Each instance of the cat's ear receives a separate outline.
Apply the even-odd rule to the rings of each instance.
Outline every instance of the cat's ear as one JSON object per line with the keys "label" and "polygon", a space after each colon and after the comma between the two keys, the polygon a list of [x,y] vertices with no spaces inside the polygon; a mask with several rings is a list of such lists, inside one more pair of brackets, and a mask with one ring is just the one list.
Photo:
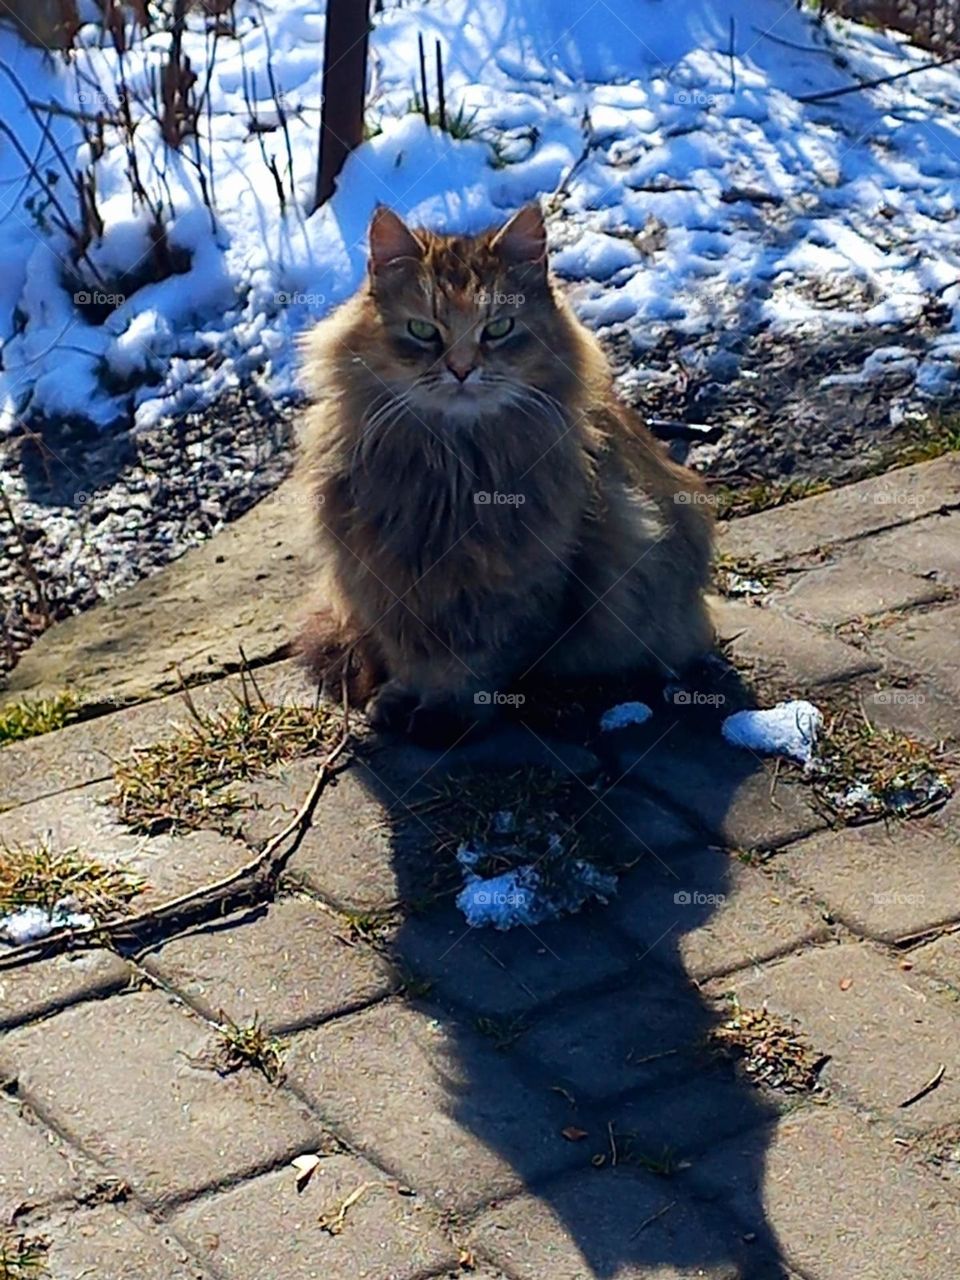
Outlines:
{"label": "cat's ear", "polygon": [[494,236],[490,246],[510,265],[545,264],[547,252],[546,231],[541,208],[537,202],[532,202],[522,207]]}
{"label": "cat's ear", "polygon": [[383,204],[378,204],[374,211],[369,230],[369,266],[374,274],[407,259],[419,260],[423,256],[424,248],[422,243],[395,212]]}

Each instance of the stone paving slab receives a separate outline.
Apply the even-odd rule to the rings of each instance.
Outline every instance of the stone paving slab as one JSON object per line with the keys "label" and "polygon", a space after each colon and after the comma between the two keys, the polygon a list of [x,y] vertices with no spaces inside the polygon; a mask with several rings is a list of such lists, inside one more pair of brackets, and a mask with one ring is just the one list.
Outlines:
{"label": "stone paving slab", "polygon": [[317,1145],[320,1135],[316,1121],[252,1070],[221,1077],[204,1056],[216,1046],[207,1026],[190,1018],[157,992],[142,992],[72,1008],[48,1020],[10,1032],[0,1039],[0,1069],[17,1078],[20,1096],[114,1174],[126,1180],[147,1203],[156,1204],[264,1168]]}
{"label": "stone paving slab", "polygon": [[761,1249],[744,1243],[732,1229],[700,1212],[667,1181],[659,1180],[630,1168],[592,1170],[563,1180],[535,1195],[516,1197],[479,1216],[470,1239],[521,1280],[585,1280],[589,1277],[614,1277],[618,1280],[738,1280],[746,1274],[739,1261],[750,1254],[750,1280],[784,1280],[788,1273],[775,1260],[764,1261]]}
{"label": "stone paving slab", "polygon": [[23,1211],[89,1193],[95,1185],[96,1173],[92,1166],[10,1097],[0,1096],[0,1226],[6,1225]]}
{"label": "stone paving slab", "polygon": [[[136,747],[148,745],[190,726],[194,721],[182,691],[117,711],[69,724],[60,730],[0,748],[0,811],[42,797],[110,777],[114,763]],[[254,673],[263,697],[269,702],[311,705],[314,697],[313,684],[295,661],[283,661],[263,667]],[[233,711],[244,688],[239,675],[191,688],[190,697],[200,715]]]}
{"label": "stone paving slab", "polygon": [[960,930],[954,930],[910,951],[905,957],[905,961],[916,972],[930,977],[946,984],[960,996]]}
{"label": "stone paving slab", "polygon": [[909,466],[782,507],[775,508],[720,525],[720,548],[726,555],[750,557],[765,563],[791,559],[883,529],[906,524],[944,509],[960,505],[960,455],[952,453],[930,462]]}
{"label": "stone paving slab", "polygon": [[[822,1084],[864,1107],[899,1124],[920,1128],[960,1120],[960,1071],[956,1068],[960,1039],[960,1009],[887,958],[861,943],[822,946],[764,967],[761,971],[721,979],[705,987],[705,994],[719,996],[732,990],[743,1008],[766,1007],[789,1022],[794,1022],[813,1050],[831,1056],[819,1077]],[[945,1069],[941,1084],[905,1111],[900,1106],[937,1075],[941,1064]]]}
{"label": "stone paving slab", "polygon": [[873,616],[943,600],[951,594],[946,586],[910,573],[874,563],[875,539],[869,539],[864,547],[839,558],[830,565],[805,572],[796,577],[785,592],[774,597],[775,605],[788,614],[805,621],[834,627],[854,619]]}
{"label": "stone paving slab", "polygon": [[735,850],[772,849],[825,827],[825,820],[809,803],[800,784],[781,778],[775,780],[774,766],[753,753],[730,748],[720,737],[719,727],[699,730],[689,725],[661,726],[649,721],[645,725],[621,731],[611,748],[616,754],[617,775],[623,783],[651,788],[692,818],[716,841]]}
{"label": "stone paving slab", "polygon": [[390,994],[398,983],[382,960],[364,943],[353,943],[315,903],[289,898],[272,903],[268,908],[245,912],[183,934],[140,957],[145,969],[158,975],[210,1019],[219,1019],[222,1010],[237,1023],[257,1020],[271,1034],[281,1034],[355,1009]]}
{"label": "stone paving slab", "polygon": [[789,1104],[789,1100],[762,1094],[735,1077],[728,1063],[719,1063],[678,1082],[668,1081],[654,1090],[642,1088],[634,1094],[598,1105],[593,1111],[600,1121],[596,1131],[596,1146],[607,1162],[611,1161],[611,1134],[619,1163],[661,1169],[667,1178],[687,1167],[696,1167],[704,1152],[731,1137],[771,1123]]}
{"label": "stone paving slab", "polygon": [[772,608],[738,601],[723,600],[714,612],[720,637],[727,640],[729,655],[738,666],[743,666],[758,681],[773,687],[780,697],[799,697],[820,686],[835,684],[878,670],[881,664],[876,658],[816,628],[781,614]]}
{"label": "stone paving slab", "polygon": [[516,929],[505,932],[467,927],[463,915],[452,904],[407,918],[391,940],[390,949],[419,980],[431,983],[430,994],[451,1005],[488,1018],[515,1019],[584,987],[605,982],[624,973],[636,959],[635,949],[611,927],[610,915],[600,904],[586,908],[576,917],[538,925],[534,930]]}
{"label": "stone paving slab", "polygon": [[942,1185],[916,1172],[897,1147],[853,1115],[834,1107],[808,1107],[781,1120],[774,1128],[737,1138],[705,1155],[690,1173],[699,1190],[715,1197],[718,1206],[730,1206],[749,1230],[774,1233],[788,1262],[810,1280],[944,1280],[960,1271],[960,1201]]}
{"label": "stone paving slab", "polygon": [[889,941],[915,936],[950,921],[960,921],[960,798],[954,798],[942,811],[921,819],[887,825],[874,824],[817,834],[794,845],[777,858],[777,864],[828,906],[832,914],[856,932]]}
{"label": "stone paving slab", "polygon": [[[189,1205],[171,1219],[174,1231],[202,1258],[206,1258],[224,1280],[282,1280],[334,1280],[413,1280],[442,1267],[456,1268],[456,1251],[437,1226],[437,1216],[423,1196],[414,1195],[363,1160],[350,1155],[332,1155],[321,1160],[305,1189],[298,1194],[294,1169],[280,1169]],[[321,1226],[322,1217],[334,1218],[346,1198],[363,1186],[367,1188],[345,1214],[341,1232],[332,1235]]]}
{"label": "stone paving slab", "polygon": [[154,1226],[145,1215],[138,1215],[129,1207],[105,1205],[70,1215],[64,1213],[54,1216],[40,1224],[40,1232],[50,1240],[51,1246],[47,1258],[51,1276],[59,1280],[81,1280],[84,1276],[94,1280],[212,1280],[211,1276],[172,1236],[167,1228]]}
{"label": "stone paving slab", "polygon": [[66,687],[82,690],[87,702],[132,702],[176,689],[184,677],[189,682],[222,674],[240,659],[236,646],[225,643],[225,637],[235,636],[252,664],[280,655],[295,627],[290,605],[303,600],[311,532],[293,482],[289,482],[217,535],[153,575],[85,613],[66,619],[42,635],[5,681],[12,696],[47,696]]}
{"label": "stone paving slab", "polygon": [[648,958],[620,989],[569,1002],[536,1022],[516,1040],[516,1052],[539,1067],[553,1085],[565,1087],[579,1103],[587,1099],[599,1100],[656,1084],[669,1077],[687,1076],[705,1064],[703,1041],[708,1025],[706,1011],[690,983],[659,968]]}
{"label": "stone paving slab", "polygon": [[145,877],[147,885],[135,901],[140,909],[201,886],[236,869],[252,857],[250,849],[240,841],[211,831],[192,831],[177,835],[166,833],[155,836],[137,835],[117,819],[114,809],[107,802],[113,793],[113,783],[99,783],[35,801],[0,815],[0,841],[10,845],[34,846],[46,837],[55,850],[79,849],[107,865],[122,865]]}
{"label": "stone paving slab", "polygon": [[[953,1143],[960,1124],[960,1035],[956,804],[902,827],[826,831],[803,786],[720,740],[720,714],[666,704],[647,725],[566,746],[517,724],[449,756],[364,738],[358,758],[323,796],[276,901],[155,945],[145,964],[207,1017],[253,1018],[289,1041],[286,1082],[272,1087],[254,1070],[217,1075],[213,1027],[108,952],[56,957],[0,977],[0,1150],[13,1149],[17,1192],[41,1201],[27,1220],[50,1232],[56,1280],[92,1275],[130,1279],[426,1280],[463,1274],[457,1252],[471,1223],[478,1280],[706,1277],[745,1280],[940,1280],[956,1271],[956,1190],[911,1143]],[[929,736],[959,731],[954,604],[953,533],[960,511],[960,465],[950,458],[725,527],[725,550],[750,543],[783,570],[764,607],[721,601],[721,626],[761,677],[800,697],[842,682],[876,723],[913,721]],[[527,762],[548,763],[583,780],[609,833],[606,852],[624,871],[616,898],[549,925],[507,933],[467,929],[437,864],[438,837],[420,802],[441,778]],[[181,698],[170,696],[0,752],[10,810],[0,816],[0,838],[33,840],[49,827],[55,840],[145,869],[155,902],[232,870],[290,819],[313,781],[316,761],[298,761],[251,786],[267,807],[242,813],[243,840],[205,832],[145,840],[120,827],[100,802],[109,792],[109,758],[190,720]],[[748,1009],[765,1003],[829,1058],[813,1106],[756,1089],[705,1044],[732,991]],[[267,696],[312,700],[311,684],[288,662],[258,672]],[[288,1162],[295,1153],[336,1149],[330,1130],[354,1153],[326,1156],[301,1195]],[[223,671],[238,633],[220,634],[219,657],[198,645],[191,677]],[[125,1203],[66,1209],[73,1196],[93,1203],[113,1177],[131,1185]],[[202,708],[228,705],[230,683],[216,680],[193,691]],[[334,1235],[319,1220],[369,1180]],[[916,937],[923,944],[893,952],[871,940],[836,942],[851,931],[885,941]],[[270,540],[225,571],[256,577]],[[156,606],[181,644],[178,591]],[[903,1106],[944,1066],[941,1083],[905,1110]],[[775,851],[762,866],[731,853]],[[153,694],[168,676],[143,670]],[[0,1159],[0,1213],[8,1196]],[[188,631],[196,601],[181,610]]]}
{"label": "stone paving slab", "polygon": [[824,941],[831,932],[813,901],[796,890],[785,877],[769,869],[746,865],[720,849],[705,849],[670,861],[648,858],[622,879],[611,912],[613,919],[650,956],[663,964],[680,966],[692,979],[701,980],[760,962],[800,947],[805,942]]}
{"label": "stone paving slab", "polygon": [[560,1171],[587,1158],[560,1134],[567,1118],[563,1102],[544,1085],[533,1089],[515,1074],[508,1059],[473,1029],[393,1001],[294,1037],[287,1058],[288,1079],[332,1128],[369,1158],[406,1181],[444,1207],[466,1209],[517,1190],[526,1181]]}
{"label": "stone paving slab", "polygon": [[952,700],[927,679],[912,675],[905,678],[902,673],[886,675],[882,673],[859,690],[864,709],[871,723],[881,729],[893,730],[929,745],[952,742],[960,738],[960,699]]}
{"label": "stone paving slab", "polygon": [[909,615],[878,635],[877,642],[882,651],[899,664],[927,676],[953,699],[960,699],[960,603],[921,614]]}
{"label": "stone paving slab", "polygon": [[[407,888],[398,866],[403,851],[406,855],[404,865],[423,867],[418,855],[421,842],[433,836],[428,824],[413,820],[404,806],[401,813],[409,819],[401,841],[394,819],[367,779],[362,766],[353,766],[340,772],[315,811],[311,826],[303,835],[286,866],[288,872],[338,907],[357,912],[383,911],[395,905]],[[275,771],[267,777],[234,789],[254,807],[239,816],[240,829],[248,843],[261,845],[290,821],[315,778],[317,763],[313,760],[298,760]],[[421,880],[426,884],[425,872],[421,870]]]}
{"label": "stone paving slab", "polygon": [[921,576],[929,581],[960,588],[960,512],[932,516],[872,537],[867,545],[872,560]]}
{"label": "stone paving slab", "polygon": [[120,991],[135,979],[136,970],[112,951],[93,950],[71,954],[64,954],[16,968],[0,970],[0,1028],[15,1026],[82,1000],[98,998]]}

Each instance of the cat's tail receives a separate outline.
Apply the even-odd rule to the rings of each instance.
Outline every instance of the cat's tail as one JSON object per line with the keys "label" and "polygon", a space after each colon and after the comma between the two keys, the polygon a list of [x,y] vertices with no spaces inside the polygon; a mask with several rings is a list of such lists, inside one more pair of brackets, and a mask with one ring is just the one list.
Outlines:
{"label": "cat's tail", "polygon": [[329,608],[318,608],[309,614],[302,624],[295,646],[295,655],[317,680],[324,695],[333,701],[341,702],[345,693],[350,706],[363,707],[375,691],[389,676],[378,648],[369,637],[339,621]]}

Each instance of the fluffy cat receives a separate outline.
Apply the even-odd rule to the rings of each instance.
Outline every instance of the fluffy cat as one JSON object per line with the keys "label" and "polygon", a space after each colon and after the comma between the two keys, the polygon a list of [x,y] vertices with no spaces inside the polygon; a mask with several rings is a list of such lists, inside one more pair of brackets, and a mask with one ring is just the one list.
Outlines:
{"label": "fluffy cat", "polygon": [[324,606],[305,628],[302,647],[310,663],[340,679],[344,652],[352,654],[353,692],[377,727],[405,729],[421,741],[449,741],[487,717],[517,678],[602,676],[645,668],[673,676],[709,649],[714,636],[704,600],[711,558],[712,527],[699,478],[672,462],[631,410],[616,398],[607,361],[595,338],[576,318],[548,274],[545,227],[539,206],[531,203],[501,226],[472,237],[409,229],[397,214],[379,205],[370,224],[368,279],[356,295],[306,336],[305,373],[315,401],[306,422],[304,467],[316,515]]}

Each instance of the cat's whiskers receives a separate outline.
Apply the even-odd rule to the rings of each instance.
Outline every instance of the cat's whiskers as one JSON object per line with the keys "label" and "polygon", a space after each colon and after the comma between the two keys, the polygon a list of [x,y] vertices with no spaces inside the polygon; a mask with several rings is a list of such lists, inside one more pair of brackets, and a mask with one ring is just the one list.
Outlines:
{"label": "cat's whiskers", "polygon": [[398,394],[391,389],[378,396],[372,403],[374,407],[363,415],[353,446],[351,461],[353,467],[361,467],[365,472],[369,471],[372,456],[378,447],[383,445],[392,430],[397,424],[408,405],[409,391],[405,391]]}

